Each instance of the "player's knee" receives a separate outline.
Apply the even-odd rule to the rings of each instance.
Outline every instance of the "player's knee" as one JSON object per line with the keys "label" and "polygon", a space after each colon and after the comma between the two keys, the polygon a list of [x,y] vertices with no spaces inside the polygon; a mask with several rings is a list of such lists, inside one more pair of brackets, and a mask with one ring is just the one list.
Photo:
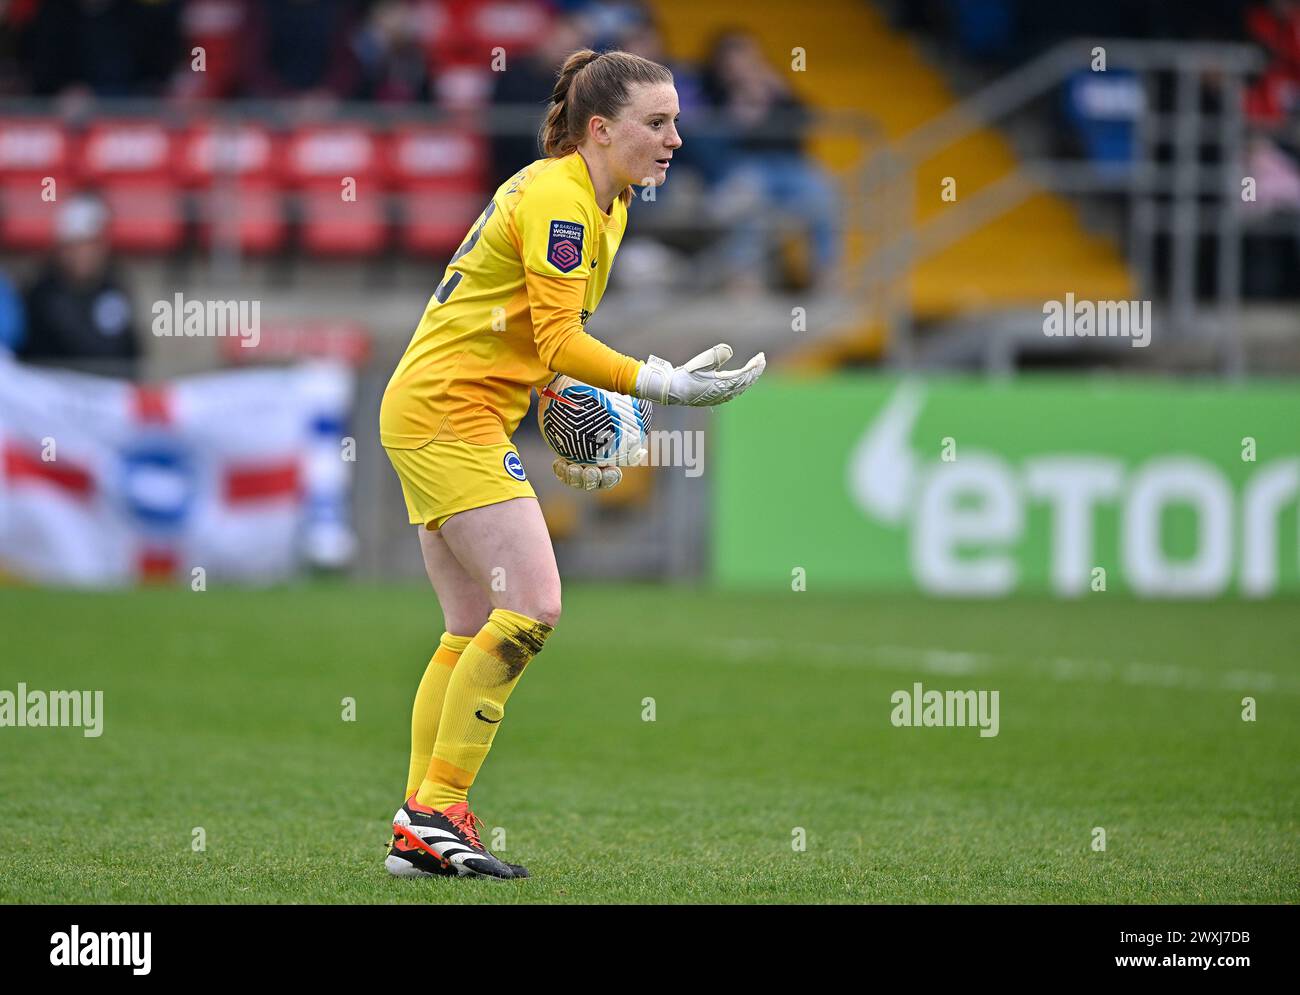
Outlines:
{"label": "player's knee", "polygon": [[444,619],[444,625],[447,632],[453,635],[467,635],[472,637],[479,632],[486,623],[490,612],[486,611],[479,613],[473,613],[447,614]]}
{"label": "player's knee", "polygon": [[515,610],[524,615],[553,628],[557,624],[561,613],[561,599],[558,591],[553,594],[549,593],[538,593],[524,600],[524,604]]}
{"label": "player's knee", "polygon": [[532,611],[526,613],[531,617],[553,628],[557,625],[561,612],[561,603],[558,596],[552,599],[542,599],[535,604]]}

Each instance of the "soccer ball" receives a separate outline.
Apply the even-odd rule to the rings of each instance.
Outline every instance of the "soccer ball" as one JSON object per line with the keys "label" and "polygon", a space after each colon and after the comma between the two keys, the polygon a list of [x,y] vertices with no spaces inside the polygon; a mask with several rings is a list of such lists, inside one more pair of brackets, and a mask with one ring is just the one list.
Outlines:
{"label": "soccer ball", "polygon": [[557,454],[575,463],[590,465],[636,465],[647,448],[653,407],[649,401],[600,389],[564,375],[556,375],[541,391],[538,409],[538,422],[542,435]]}

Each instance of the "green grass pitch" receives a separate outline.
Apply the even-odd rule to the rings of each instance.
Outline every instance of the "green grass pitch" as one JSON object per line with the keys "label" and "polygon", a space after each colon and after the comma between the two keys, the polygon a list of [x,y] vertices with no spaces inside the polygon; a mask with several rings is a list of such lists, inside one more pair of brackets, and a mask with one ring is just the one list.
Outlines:
{"label": "green grass pitch", "polygon": [[[786,902],[1295,902],[1300,895],[1300,606],[1293,602],[1186,604],[1102,600],[975,603],[792,592],[751,595],[651,586],[568,586],[559,629],[523,677],[471,799],[489,829],[504,829],[503,856],[531,867],[528,881],[392,880],[381,863],[406,772],[410,699],[441,628],[435,600],[427,588],[324,585],[255,591],[78,593],[8,588],[1,593],[0,689],[103,689],[104,735],[86,739],[78,729],[0,728],[0,900],[7,902],[271,903]],[[919,680],[926,688],[999,690],[1000,734],[982,739],[973,728],[894,728],[889,695]],[[1257,700],[1257,721],[1242,721],[1243,697]],[[356,721],[342,721],[344,697],[356,699]],[[1106,830],[1106,851],[1093,851],[1094,826]],[[206,850],[191,849],[195,826],[205,831]]]}

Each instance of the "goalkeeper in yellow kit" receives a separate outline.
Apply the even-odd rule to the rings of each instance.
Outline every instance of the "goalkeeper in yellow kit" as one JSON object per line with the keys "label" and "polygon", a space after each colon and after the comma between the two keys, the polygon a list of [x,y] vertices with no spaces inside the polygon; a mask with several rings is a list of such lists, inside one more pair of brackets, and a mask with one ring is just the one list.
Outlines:
{"label": "goalkeeper in yellow kit", "polygon": [[[507,699],[530,660],[540,652],[560,616],[560,580],[546,524],[511,437],[530,404],[530,392],[561,372],[598,387],[667,404],[713,405],[740,395],[766,367],[761,353],[736,372],[723,370],[733,351],[720,344],[678,368],[655,356],[645,362],[614,352],[582,329],[600,301],[626,225],[632,185],[663,184],[676,147],[678,99],[667,68],[629,53],[582,50],[571,55],[560,70],[540,139],[546,157],[528,165],[499,187],[451,261],[385,391],[380,416],[381,440],[400,479],[411,523],[418,525],[424,561],[447,627],[416,692],[406,801],[396,815],[386,867],[397,876],[469,875],[499,878],[526,877],[525,868],[500,861],[483,846],[466,796],[502,720]],[[579,466],[557,458],[553,470],[566,484],[585,489],[612,487],[622,478],[618,467]]]}

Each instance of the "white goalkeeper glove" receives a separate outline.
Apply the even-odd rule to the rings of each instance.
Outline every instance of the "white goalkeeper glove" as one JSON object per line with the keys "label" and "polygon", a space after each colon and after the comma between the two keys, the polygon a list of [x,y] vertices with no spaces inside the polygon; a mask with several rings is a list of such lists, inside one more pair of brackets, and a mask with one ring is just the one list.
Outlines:
{"label": "white goalkeeper glove", "polygon": [[621,482],[622,472],[618,466],[599,466],[574,463],[562,457],[557,456],[552,465],[555,476],[562,482],[573,488],[586,491],[609,489]]}
{"label": "white goalkeeper glove", "polygon": [[682,366],[674,368],[668,361],[652,355],[640,369],[634,390],[636,396],[662,404],[708,406],[724,403],[738,396],[751,386],[765,370],[765,353],[759,352],[742,369],[730,371],[720,369],[732,358],[733,350],[729,345],[720,344],[701,353]]}

